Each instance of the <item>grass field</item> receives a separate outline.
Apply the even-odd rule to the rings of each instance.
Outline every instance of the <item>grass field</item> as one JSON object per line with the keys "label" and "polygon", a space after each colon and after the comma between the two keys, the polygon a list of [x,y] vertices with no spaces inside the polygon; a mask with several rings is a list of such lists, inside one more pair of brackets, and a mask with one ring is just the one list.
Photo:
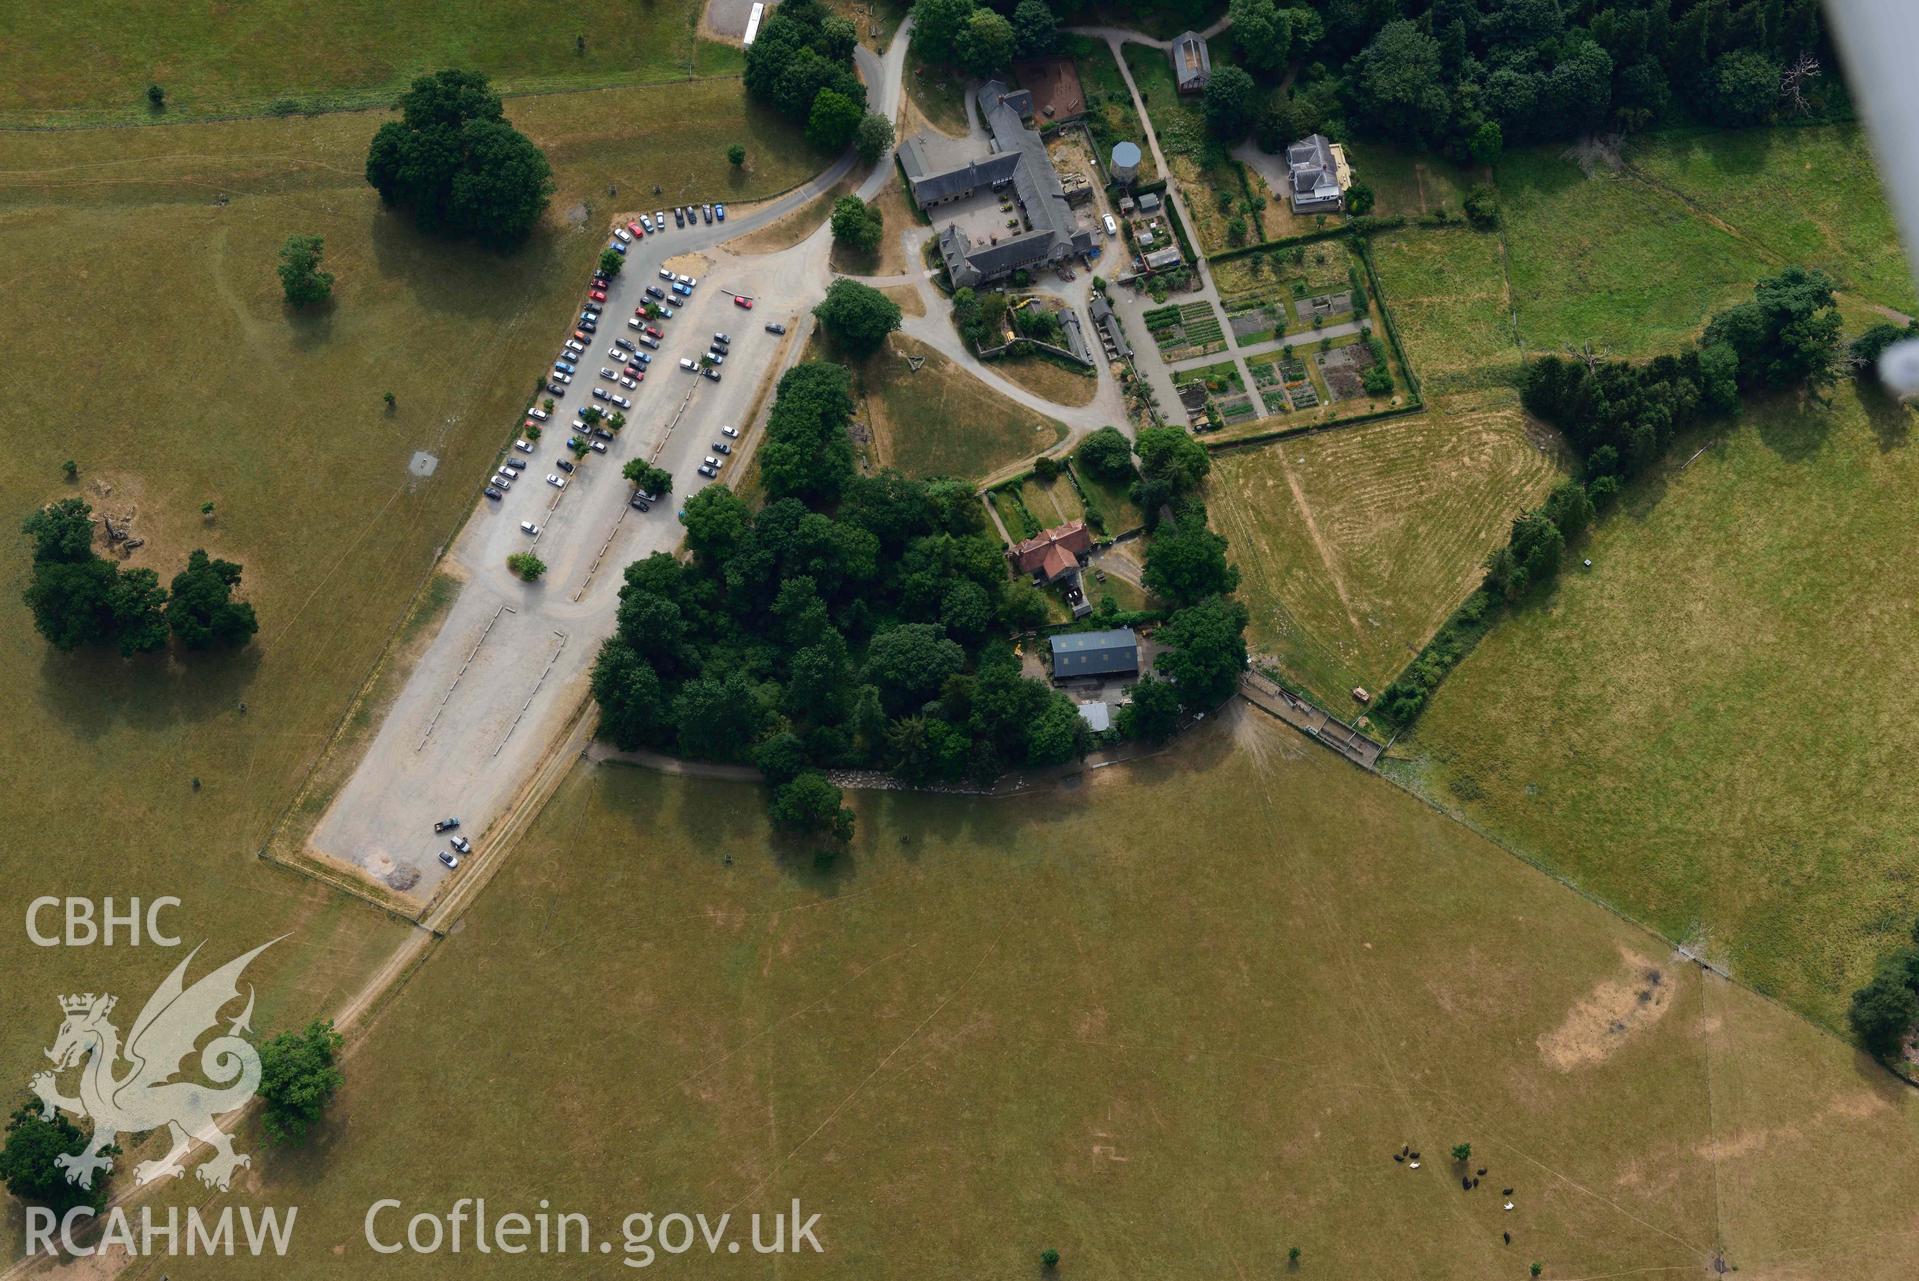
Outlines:
{"label": "grass field", "polygon": [[[564,6],[548,0],[511,0],[479,6],[449,6],[422,0],[328,5],[323,23],[293,0],[262,0],[236,7],[202,0],[138,0],[111,8],[83,5],[11,9],[0,20],[0,43],[22,73],[0,78],[0,122],[8,125],[116,123],[384,106],[415,76],[451,65],[486,73],[505,91],[539,91],[685,80],[692,76],[736,73],[743,64],[738,48],[695,38],[695,24],[704,6],[692,0],[649,0],[642,6],[611,0]],[[159,83],[168,93],[165,112],[152,113],[145,96],[148,83]]]}
{"label": "grass field", "polygon": [[1531,441],[1513,395],[1472,407],[1449,405],[1418,415],[1221,454],[1207,483],[1209,511],[1234,548],[1243,579],[1239,594],[1251,613],[1249,637],[1254,647],[1278,660],[1281,670],[1334,707],[1351,707],[1349,692],[1356,685],[1377,692],[1414,654],[1477,580],[1481,558],[1503,538],[1508,522],[1557,477],[1553,462]]}
{"label": "grass field", "polygon": [[1009,381],[1062,406],[1077,407],[1090,403],[1098,393],[1098,378],[1095,371],[1069,365],[1062,360],[1036,355],[1001,358],[990,363],[991,370]]}
{"label": "grass field", "polygon": [[[857,370],[873,432],[877,465],[894,467],[913,477],[950,476],[978,480],[1001,467],[1048,450],[1065,436],[1065,427],[998,394],[930,348],[902,335],[889,337],[887,350],[865,361]],[[913,372],[905,356],[925,356],[925,365]]]}
{"label": "grass field", "polygon": [[1455,218],[1462,214],[1466,194],[1476,180],[1474,173],[1435,155],[1409,152],[1387,144],[1348,139],[1342,143],[1356,183],[1372,187],[1376,198],[1375,215],[1415,218],[1434,214],[1442,208]]}
{"label": "grass field", "polygon": [[[72,493],[132,522],[147,544],[133,559],[171,578],[194,546],[240,562],[263,627],[245,653],[178,663],[50,652],[18,599],[27,577],[25,541],[12,536],[0,566],[0,672],[16,696],[0,745],[0,765],[14,790],[6,843],[19,863],[59,869],[56,880],[32,879],[34,894],[180,896],[180,933],[223,958],[287,930],[293,934],[259,962],[256,1028],[272,1029],[341,1004],[400,940],[400,928],[254,857],[473,502],[479,477],[515,425],[533,374],[550,355],[600,241],[605,183],[725,184],[725,156],[676,151],[667,135],[633,131],[666,96],[655,90],[617,90],[583,97],[516,100],[514,118],[549,147],[562,186],[553,227],[511,258],[426,241],[381,209],[360,171],[376,117],[339,115],[162,129],[6,134],[0,142],[0,229],[12,251],[2,386],[19,427],[0,486],[0,510],[10,530],[35,506]],[[122,948],[80,954],[27,947],[16,934],[0,999],[0,1077],[23,1084],[57,1025],[56,991],[113,988],[133,1007],[163,978],[166,953]],[[286,314],[273,270],[280,241],[292,231],[323,234],[337,302],[311,317]],[[737,86],[713,81],[674,92],[744,126]],[[406,464],[422,448],[440,460],[431,480],[411,480]],[[18,1219],[4,1217],[0,1245],[11,1254]],[[577,229],[563,215],[584,199],[592,206]],[[65,458],[79,463],[76,485],[61,476]]]}
{"label": "grass field", "polygon": [[1125,486],[1115,486],[1091,475],[1085,469],[1075,466],[1074,474],[1082,490],[1101,515],[1106,534],[1110,537],[1138,528],[1144,524],[1144,516],[1128,496]]}
{"label": "grass field", "polygon": [[[443,1275],[442,1259],[370,1253],[361,1223],[379,1197],[443,1214],[458,1196],[484,1196],[493,1216],[550,1199],[615,1241],[625,1213],[818,1211],[823,1252],[779,1260],[782,1277],[1026,1277],[1049,1246],[1074,1275],[1279,1276],[1297,1244],[1303,1273],[1331,1276],[1523,1277],[1531,1259],[1562,1277],[1707,1273],[1715,1249],[1749,1276],[1903,1277],[1915,1242],[1902,1191],[1918,1164],[1914,1097],[1790,1014],[1671,959],[1654,940],[1286,730],[1240,710],[1154,760],[1001,802],[874,792],[857,798],[861,835],[828,871],[769,844],[758,801],[737,786],[581,766],[465,921],[395,998],[352,1058],[333,1122],[310,1151],[262,1160],[247,1198],[302,1206],[294,1252],[272,1274],[297,1278],[374,1265],[399,1277]],[[768,1260],[708,1256],[683,1265],[716,1276],[768,1276]],[[1444,1149],[1464,1140],[1491,1186],[1462,1193]],[[470,1275],[525,1276],[526,1262],[467,1250],[459,1262]],[[265,1276],[261,1264],[212,1258],[196,1276]],[[566,1275],[604,1274],[606,1259],[542,1259]],[[1420,1172],[1390,1159],[1406,1143],[1424,1148]]]}
{"label": "grass field", "polygon": [[1842,389],[1832,411],[1769,405],[1682,470],[1699,442],[1683,445],[1665,473],[1630,492],[1628,511],[1601,525],[1587,550],[1595,570],[1566,576],[1548,608],[1524,610],[1497,628],[1450,678],[1417,728],[1416,748],[1431,764],[1430,789],[1586,886],[1676,936],[1696,936],[1736,974],[1832,1023],[1881,950],[1905,938],[1919,909],[1918,810],[1900,764],[1915,744],[1903,700],[1915,672],[1899,603],[1919,590],[1915,538],[1905,507],[1919,470],[1907,438],[1910,416]]}
{"label": "grass field", "polygon": [[1372,254],[1398,333],[1420,375],[1422,390],[1431,395],[1512,385],[1520,372],[1520,353],[1514,339],[1498,238],[1463,228],[1401,231],[1373,239]]}

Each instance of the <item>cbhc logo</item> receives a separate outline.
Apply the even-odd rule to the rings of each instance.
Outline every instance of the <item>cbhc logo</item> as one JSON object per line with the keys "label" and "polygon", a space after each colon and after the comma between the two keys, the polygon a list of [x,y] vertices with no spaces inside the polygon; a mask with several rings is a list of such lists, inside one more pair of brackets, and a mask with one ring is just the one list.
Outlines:
{"label": "cbhc logo", "polygon": [[[129,899],[124,910],[118,910],[112,896],[96,902],[84,897],[42,896],[34,899],[26,910],[26,929],[29,939],[39,947],[115,945],[119,933],[129,945],[140,946],[143,926],[146,940],[160,947],[178,947],[180,938],[165,933],[160,923],[161,909],[181,906],[179,898],[167,895],[148,901],[143,912],[140,898]],[[52,915],[54,923],[64,924],[63,932],[54,935],[41,932],[42,915]]]}

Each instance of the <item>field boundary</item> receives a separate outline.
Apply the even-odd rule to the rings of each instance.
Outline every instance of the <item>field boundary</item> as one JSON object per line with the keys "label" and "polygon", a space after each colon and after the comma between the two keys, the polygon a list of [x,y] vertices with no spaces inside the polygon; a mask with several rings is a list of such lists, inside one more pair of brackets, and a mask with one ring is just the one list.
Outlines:
{"label": "field boundary", "polygon": [[1199,443],[1211,453],[1218,454],[1246,448],[1254,448],[1281,440],[1339,430],[1384,420],[1424,413],[1428,408],[1422,399],[1409,404],[1319,423],[1308,423],[1273,429],[1224,440],[1201,439]]}

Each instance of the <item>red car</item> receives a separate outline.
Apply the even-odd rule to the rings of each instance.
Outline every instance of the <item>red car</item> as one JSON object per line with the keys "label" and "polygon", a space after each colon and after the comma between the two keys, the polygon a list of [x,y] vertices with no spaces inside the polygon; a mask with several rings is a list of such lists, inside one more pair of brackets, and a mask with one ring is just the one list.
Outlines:
{"label": "red car", "polygon": [[640,224],[631,221],[626,224],[627,229],[636,239],[644,237],[644,231]]}
{"label": "red car", "polygon": [[596,289],[589,292],[589,296],[591,300],[597,303],[605,303],[607,296],[603,290]]}
{"label": "red car", "polygon": [[754,304],[752,298],[736,295],[734,297],[735,305],[742,309],[751,310]]}
{"label": "red car", "polygon": [[644,332],[649,336],[659,340],[663,340],[664,336],[663,331],[650,325],[645,328]]}

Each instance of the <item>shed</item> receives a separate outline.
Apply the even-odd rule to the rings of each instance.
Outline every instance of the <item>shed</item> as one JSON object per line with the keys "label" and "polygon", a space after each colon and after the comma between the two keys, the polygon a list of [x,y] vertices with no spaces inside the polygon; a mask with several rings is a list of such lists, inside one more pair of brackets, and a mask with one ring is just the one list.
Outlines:
{"label": "shed", "polygon": [[1080,704],[1076,705],[1078,713],[1093,733],[1102,733],[1110,729],[1112,724],[1111,709],[1107,703],[1100,701]]}
{"label": "shed", "polygon": [[1130,627],[1107,630],[1064,634],[1052,637],[1053,675],[1056,680],[1138,674],[1138,643],[1136,634]]}

